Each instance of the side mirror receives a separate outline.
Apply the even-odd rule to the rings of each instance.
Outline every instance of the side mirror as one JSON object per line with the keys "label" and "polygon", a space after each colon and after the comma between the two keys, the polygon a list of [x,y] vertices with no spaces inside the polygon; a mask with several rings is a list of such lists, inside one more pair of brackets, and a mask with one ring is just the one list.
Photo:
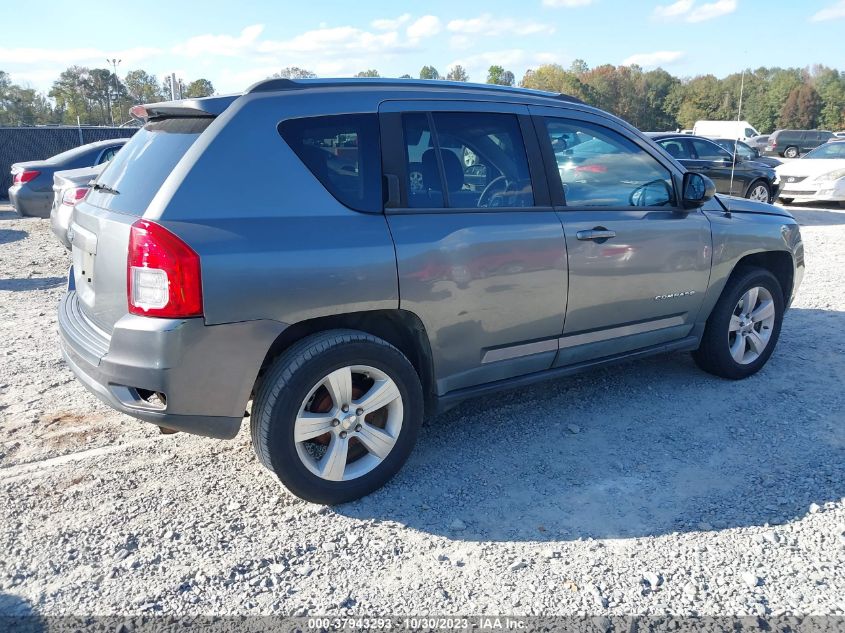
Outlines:
{"label": "side mirror", "polygon": [[716,191],[715,185],[711,179],[699,173],[686,173],[683,178],[683,193],[682,206],[686,209],[695,209],[701,207],[703,204],[712,199]]}
{"label": "side mirror", "polygon": [[630,206],[643,207],[664,206],[672,203],[672,191],[669,185],[663,180],[654,180],[638,187],[629,195],[629,202]]}

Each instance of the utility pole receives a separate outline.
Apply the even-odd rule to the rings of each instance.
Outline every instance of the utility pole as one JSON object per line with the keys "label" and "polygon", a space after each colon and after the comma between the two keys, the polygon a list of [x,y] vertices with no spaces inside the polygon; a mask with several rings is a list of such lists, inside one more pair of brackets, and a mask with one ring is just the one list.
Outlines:
{"label": "utility pole", "polygon": [[[117,74],[117,66],[123,60],[114,58],[110,59],[107,58],[106,61],[112,66],[113,70],[114,85],[115,93],[114,102],[116,103],[118,99],[119,93],[118,81]],[[110,107],[111,121],[113,127],[115,125],[114,118],[114,111],[113,107]]]}

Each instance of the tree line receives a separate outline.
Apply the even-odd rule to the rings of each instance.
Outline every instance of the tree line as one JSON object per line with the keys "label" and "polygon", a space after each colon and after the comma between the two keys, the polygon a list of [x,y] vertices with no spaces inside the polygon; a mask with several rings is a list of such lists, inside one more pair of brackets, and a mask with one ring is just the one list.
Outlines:
{"label": "tree line", "polygon": [[200,97],[214,95],[215,89],[208,79],[198,79],[186,83],[177,80],[176,85],[172,87],[168,78],[161,82],[155,75],[139,69],[130,71],[122,79],[109,69],[72,66],[61,73],[46,95],[33,89],[12,83],[8,74],[0,69],[0,125],[12,126],[21,125],[65,124],[72,125],[120,125],[132,120],[129,110],[133,105],[170,100],[174,90],[176,98]]}
{"label": "tree line", "polygon": [[[845,130],[845,72],[821,65],[804,68],[760,68],[719,78],[709,74],[681,79],[660,68],[647,71],[636,65],[626,66],[603,65],[591,68],[582,60],[576,60],[567,68],[555,63],[528,70],[518,83],[524,87],[564,93],[620,116],[642,130],[655,131],[690,128],[700,119],[731,120],[738,117],[742,92],[741,117],[763,133],[782,128]],[[131,105],[171,99],[171,86],[143,70],[132,70],[121,79],[109,70],[72,66],[63,72],[46,95],[30,88],[13,84],[7,74],[0,70],[0,125],[30,125],[54,123],[102,125],[127,121]],[[460,81],[471,80],[465,68],[456,64],[443,75],[432,65],[424,65],[418,75],[420,79]],[[214,94],[214,87],[206,78],[179,85],[177,96],[198,97]],[[517,85],[514,73],[500,65],[490,65],[484,82],[509,86]],[[276,78],[314,78],[316,74],[308,69],[287,67],[274,74]],[[376,68],[358,72],[357,77],[381,77]]]}

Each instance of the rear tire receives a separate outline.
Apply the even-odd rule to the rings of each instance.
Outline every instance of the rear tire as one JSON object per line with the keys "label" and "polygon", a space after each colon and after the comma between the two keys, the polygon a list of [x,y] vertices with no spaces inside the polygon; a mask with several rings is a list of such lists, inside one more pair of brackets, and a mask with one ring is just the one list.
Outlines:
{"label": "rear tire", "polygon": [[309,336],[293,345],[273,363],[259,386],[250,420],[253,446],[258,458],[295,495],[307,501],[324,504],[344,503],[370,494],[391,479],[408,458],[414,445],[423,416],[423,396],[419,378],[413,366],[400,351],[385,341],[369,334],[353,330],[332,330]]}
{"label": "rear tire", "polygon": [[793,198],[779,198],[779,200],[782,204],[787,205],[788,205],[792,204],[793,200]]}
{"label": "rear tire", "polygon": [[792,159],[799,157],[799,152],[798,148],[793,146],[788,146],[784,152],[784,157]]}
{"label": "rear tire", "polygon": [[769,271],[759,268],[746,268],[735,272],[728,282],[708,319],[700,346],[692,355],[696,363],[703,370],[720,377],[736,380],[751,376],[764,366],[775,348],[781,328],[784,309],[783,291],[776,277]]}

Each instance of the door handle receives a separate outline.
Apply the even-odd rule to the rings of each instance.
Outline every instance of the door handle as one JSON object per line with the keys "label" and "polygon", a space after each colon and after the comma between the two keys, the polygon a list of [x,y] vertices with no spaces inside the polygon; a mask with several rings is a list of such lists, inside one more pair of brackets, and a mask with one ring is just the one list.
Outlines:
{"label": "door handle", "polygon": [[595,227],[594,229],[578,231],[576,234],[577,239],[583,241],[593,241],[602,242],[612,238],[616,237],[615,231],[605,229],[604,227]]}

